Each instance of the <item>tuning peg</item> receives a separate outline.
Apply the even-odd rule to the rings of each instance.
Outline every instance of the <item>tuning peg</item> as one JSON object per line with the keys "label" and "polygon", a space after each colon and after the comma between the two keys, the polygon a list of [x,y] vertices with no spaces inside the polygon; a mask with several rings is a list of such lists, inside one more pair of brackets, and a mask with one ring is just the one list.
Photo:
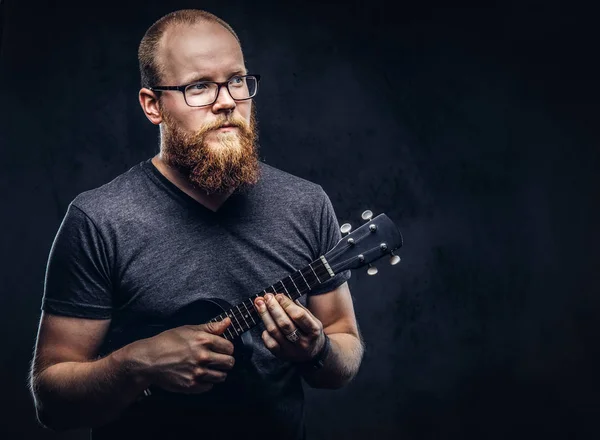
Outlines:
{"label": "tuning peg", "polygon": [[361,214],[361,218],[365,221],[370,221],[373,215],[372,211],[368,210],[366,210]]}
{"label": "tuning peg", "polygon": [[398,264],[401,260],[401,258],[393,253],[392,251],[391,253],[390,260],[390,264],[393,265],[394,265]]}
{"label": "tuning peg", "polygon": [[346,234],[349,233],[352,228],[351,224],[347,223],[344,223],[340,228],[340,230],[342,234]]}
{"label": "tuning peg", "polygon": [[378,269],[374,266],[370,264],[369,263],[367,271],[368,275],[374,275],[378,273]]}

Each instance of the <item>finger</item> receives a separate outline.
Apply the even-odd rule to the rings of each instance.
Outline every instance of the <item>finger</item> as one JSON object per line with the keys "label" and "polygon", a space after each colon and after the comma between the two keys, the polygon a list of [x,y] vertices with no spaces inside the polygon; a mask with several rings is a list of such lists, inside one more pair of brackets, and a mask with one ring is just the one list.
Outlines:
{"label": "finger", "polygon": [[216,383],[220,383],[224,381],[227,377],[227,373],[219,370],[210,369],[206,368],[199,367],[196,372],[194,378],[195,384]]}
{"label": "finger", "polygon": [[276,298],[279,304],[286,314],[288,316],[292,319],[294,323],[305,335],[317,336],[321,333],[321,325],[317,318],[307,309],[300,306],[284,295],[278,294]]}
{"label": "finger", "polygon": [[205,361],[200,364],[205,367],[219,370],[224,371],[228,371],[232,369],[235,364],[235,358],[232,356],[217,353],[213,352],[209,352]]}
{"label": "finger", "polygon": [[224,333],[231,323],[231,318],[227,317],[220,321],[212,321],[196,326],[198,330],[217,335],[220,335]]}
{"label": "finger", "polygon": [[306,310],[308,309],[301,303],[299,299],[297,299],[293,302],[296,304],[300,307]]}
{"label": "finger", "polygon": [[279,354],[281,350],[281,347],[278,341],[271,336],[267,330],[264,330],[261,336],[264,343],[266,347],[269,351],[275,355]]}
{"label": "finger", "polygon": [[307,307],[303,304],[297,299],[293,302],[297,305],[304,310],[308,311],[313,317],[315,317],[314,316]]}
{"label": "finger", "polygon": [[234,346],[232,342],[223,338],[224,337],[209,334],[205,333],[206,341],[205,346],[213,352],[231,356],[234,352]]}
{"label": "finger", "polygon": [[267,307],[263,298],[257,298],[255,301],[255,305],[260,316],[265,326],[266,331],[281,345],[285,339],[284,336],[272,317]]}
{"label": "finger", "polygon": [[[293,332],[297,327],[292,320],[281,306],[277,300],[271,295],[266,295],[265,298],[267,307],[270,314],[273,318],[275,322],[284,335],[287,335]],[[281,294],[276,295],[281,297]]]}

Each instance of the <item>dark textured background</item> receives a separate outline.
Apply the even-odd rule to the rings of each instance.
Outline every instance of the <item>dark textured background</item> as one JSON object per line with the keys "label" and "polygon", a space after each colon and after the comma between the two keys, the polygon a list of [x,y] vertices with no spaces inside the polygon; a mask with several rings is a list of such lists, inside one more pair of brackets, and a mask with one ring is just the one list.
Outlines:
{"label": "dark textured background", "polygon": [[264,76],[257,104],[264,161],[322,185],[330,195],[340,221],[358,224],[362,209],[385,212],[399,224],[405,236],[402,264],[393,268],[382,262],[377,278],[356,272],[350,283],[359,322],[369,348],[356,381],[342,391],[308,391],[307,424],[313,439],[343,438],[466,439],[598,438],[600,434],[598,315],[600,310],[598,266],[600,237],[598,119],[599,77],[597,13],[572,2],[459,2],[451,6],[382,2],[274,3],[240,1],[100,2],[95,6],[25,0],[3,1],[0,68],[1,226],[0,332],[2,336],[0,435],[2,439],[84,438],[79,434],[53,435],[37,426],[25,381],[37,327],[45,266],[50,246],[67,206],[76,194],[106,182],[158,151],[157,128],[147,121],[138,104],[137,46],[146,28],[163,14],[184,7],[202,7],[226,19],[240,35],[249,69]]}

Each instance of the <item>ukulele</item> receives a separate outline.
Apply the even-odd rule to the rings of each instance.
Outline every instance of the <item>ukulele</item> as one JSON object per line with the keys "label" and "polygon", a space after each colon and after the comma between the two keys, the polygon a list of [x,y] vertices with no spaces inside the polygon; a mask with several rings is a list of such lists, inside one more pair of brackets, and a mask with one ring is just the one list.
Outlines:
{"label": "ukulele", "polygon": [[216,298],[198,300],[184,307],[163,322],[114,330],[104,344],[103,352],[108,353],[137,340],[154,336],[163,331],[184,325],[221,321],[227,317],[231,318],[231,324],[221,336],[234,344],[235,365],[228,373],[227,379],[207,392],[199,394],[187,394],[170,392],[158,387],[149,387],[115,424],[114,428],[128,420],[135,423],[134,418],[139,417],[142,424],[144,419],[153,408],[159,413],[160,408],[177,408],[177,411],[201,407],[205,399],[210,399],[210,405],[213,409],[220,401],[225,411],[234,393],[238,401],[240,383],[246,390],[248,386],[248,372],[252,367],[249,361],[252,355],[252,345],[249,330],[263,322],[254,306],[254,299],[267,293],[283,293],[294,301],[342,271],[358,269],[368,265],[368,275],[375,275],[378,269],[371,264],[386,255],[390,255],[390,264],[396,265],[401,258],[393,253],[403,245],[402,235],[396,225],[384,214],[373,217],[372,211],[364,211],[361,218],[367,222],[350,233],[351,227],[347,222],[341,226],[343,237],[331,250],[303,268],[274,283],[258,293],[237,304],[232,305],[222,299]]}

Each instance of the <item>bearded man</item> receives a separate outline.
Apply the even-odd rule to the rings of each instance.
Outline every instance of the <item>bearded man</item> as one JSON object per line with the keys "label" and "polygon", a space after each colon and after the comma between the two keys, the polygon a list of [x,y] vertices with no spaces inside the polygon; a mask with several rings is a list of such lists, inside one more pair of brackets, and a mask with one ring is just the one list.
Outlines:
{"label": "bearded man", "polygon": [[[142,84],[138,99],[148,120],[160,127],[160,152],[102,186],[78,195],[69,206],[51,248],[46,273],[42,310],[30,381],[39,422],[53,430],[91,427],[93,438],[238,438],[305,438],[302,379],[311,387],[338,388],[350,382],[357,372],[364,352],[348,287],[348,270],[319,281],[299,303],[282,284],[268,292],[264,287],[321,257],[341,239],[333,207],[320,186],[262,163],[258,157],[256,114],[253,104],[261,77],[247,71],[238,37],[226,22],[203,10],[182,10],[166,15],[151,26],[142,39],[138,52]],[[250,304],[255,309],[243,315],[225,314],[209,322],[190,322],[126,344],[105,354],[101,347],[123,328],[136,329],[167,319],[189,305],[206,298],[219,298],[234,304],[259,291]],[[244,374],[230,387],[225,399],[218,392],[240,358],[230,337],[241,333],[240,321],[252,318],[253,311],[260,325],[248,329],[246,343],[252,354],[245,357]],[[152,387],[169,395],[168,404],[153,404]]]}

